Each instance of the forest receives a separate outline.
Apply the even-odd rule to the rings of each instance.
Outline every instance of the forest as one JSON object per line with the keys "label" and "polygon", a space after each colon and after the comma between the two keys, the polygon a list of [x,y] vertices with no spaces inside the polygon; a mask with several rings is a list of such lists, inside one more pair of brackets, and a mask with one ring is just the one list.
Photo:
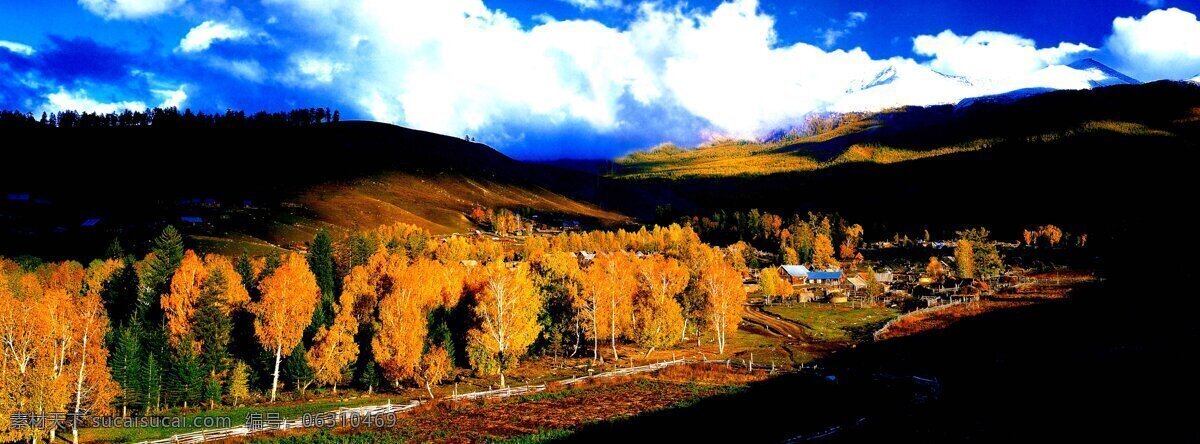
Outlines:
{"label": "forest", "polygon": [[[714,342],[724,354],[726,337],[740,322],[746,295],[742,282],[747,266],[742,252],[708,246],[691,228],[675,225],[630,231],[567,232],[548,237],[528,236],[519,244],[504,244],[489,237],[435,237],[419,227],[399,223],[338,236],[323,230],[308,244],[306,253],[292,252],[266,257],[203,255],[186,248],[181,233],[168,225],[139,258],[115,239],[105,256],[85,265],[74,261],[44,263],[34,258],[0,259],[0,306],[11,308],[0,313],[0,411],[39,414],[65,412],[73,417],[152,415],[172,407],[210,408],[259,400],[275,403],[281,392],[303,392],[320,386],[332,391],[349,386],[367,391],[420,387],[429,394],[457,366],[506,385],[505,375],[529,355],[589,355],[593,361],[619,360],[618,343],[649,351],[677,346],[689,340]],[[58,431],[48,427],[14,427],[7,415],[0,419],[0,436],[7,440],[53,438]]]}

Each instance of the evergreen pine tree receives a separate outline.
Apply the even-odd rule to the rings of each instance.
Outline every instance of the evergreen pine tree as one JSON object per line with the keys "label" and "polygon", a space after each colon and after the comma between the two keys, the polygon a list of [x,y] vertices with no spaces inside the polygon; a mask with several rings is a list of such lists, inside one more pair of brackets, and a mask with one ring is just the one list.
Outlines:
{"label": "evergreen pine tree", "polygon": [[110,243],[107,247],[105,252],[104,257],[108,259],[121,259],[126,255],[120,241],[119,237],[114,237]]}
{"label": "evergreen pine tree", "polygon": [[185,336],[173,352],[170,360],[170,364],[165,383],[167,398],[169,402],[186,408],[189,404],[193,405],[201,399],[205,379],[199,364],[190,336]]}
{"label": "evergreen pine tree", "polygon": [[[132,257],[126,257],[124,267],[117,271],[108,285],[103,286],[102,292],[110,322],[114,325],[131,325],[134,321],[134,316],[138,301],[139,283]],[[112,336],[114,343],[109,345],[115,346],[116,337]]]}
{"label": "evergreen pine tree", "polygon": [[381,383],[381,381],[378,370],[376,369],[377,365],[373,362],[371,362],[366,365],[359,378],[359,384],[367,388],[369,394],[374,391],[372,390]]}
{"label": "evergreen pine tree", "polygon": [[294,388],[302,392],[306,390],[307,386],[313,382],[314,378],[314,374],[307,361],[307,351],[302,341],[284,361],[282,371],[284,380],[290,382]]}
{"label": "evergreen pine tree", "polygon": [[335,268],[332,236],[326,229],[320,229],[309,246],[309,252],[308,261],[322,294],[319,307],[314,313],[313,321],[305,335],[306,339],[311,340],[312,336],[320,326],[330,326],[333,321],[333,300],[339,289],[335,275]]}
{"label": "evergreen pine tree", "polygon": [[197,340],[202,344],[201,351],[198,357],[198,365],[206,380],[203,392],[203,399],[212,405],[220,401],[222,394],[222,382],[229,368],[230,362],[229,345],[233,321],[224,313],[220,295],[224,293],[227,284],[222,274],[214,273],[209,278],[204,291],[199,295],[196,306],[193,331]]}
{"label": "evergreen pine tree", "polygon": [[148,270],[141,283],[144,291],[139,296],[138,309],[142,311],[142,318],[146,321],[146,325],[158,325],[162,318],[162,311],[159,302],[161,295],[167,292],[171,278],[182,261],[184,250],[182,235],[172,226],[168,225],[159,236],[152,243],[151,251],[155,256],[147,262]]}
{"label": "evergreen pine tree", "polygon": [[139,380],[137,386],[141,400],[143,415],[156,411],[159,407],[162,395],[162,362],[156,354],[143,350],[142,357],[142,370],[139,375]]}
{"label": "evergreen pine tree", "polygon": [[322,291],[323,295],[331,297],[336,294],[336,281],[334,273],[333,246],[332,237],[327,230],[321,229],[316,235],[313,240],[309,245],[309,251],[308,260],[310,268],[316,279],[318,285]]}
{"label": "evergreen pine tree", "polygon": [[139,339],[131,327],[126,327],[118,330],[115,334],[115,345],[112,356],[108,359],[113,380],[121,387],[122,393],[117,400],[122,416],[127,416],[129,408],[138,406],[140,398],[143,393],[141,385],[142,381],[141,377],[143,360]]}
{"label": "evergreen pine tree", "polygon": [[250,295],[252,301],[258,301],[258,295],[257,282],[250,259],[247,255],[243,254],[238,257],[234,264],[235,271],[241,276],[242,280],[240,284],[244,286],[247,291]]}

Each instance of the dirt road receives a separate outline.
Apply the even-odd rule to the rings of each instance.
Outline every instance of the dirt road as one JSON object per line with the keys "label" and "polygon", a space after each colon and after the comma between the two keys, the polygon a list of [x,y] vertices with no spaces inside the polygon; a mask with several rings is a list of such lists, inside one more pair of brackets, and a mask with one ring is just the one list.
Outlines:
{"label": "dirt road", "polygon": [[810,342],[813,339],[804,326],[795,322],[787,320],[767,312],[763,310],[762,306],[755,305],[751,305],[746,307],[743,318],[745,322],[752,324],[766,331],[770,334],[778,337],[787,338],[794,341]]}

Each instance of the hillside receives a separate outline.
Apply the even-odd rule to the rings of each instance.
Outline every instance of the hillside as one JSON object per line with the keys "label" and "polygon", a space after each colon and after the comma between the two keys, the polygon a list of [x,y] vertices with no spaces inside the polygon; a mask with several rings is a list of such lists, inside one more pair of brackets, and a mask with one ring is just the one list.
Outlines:
{"label": "hillside", "polygon": [[815,170],[855,163],[888,164],[951,154],[986,150],[998,145],[1081,135],[1110,133],[1128,136],[1159,136],[1172,137],[1195,130],[1194,124],[1185,120],[1196,117],[1200,87],[1171,81],[1142,86],[1118,86],[1082,91],[1059,91],[1005,101],[976,101],[967,106],[910,107],[876,113],[844,116],[835,128],[804,137],[790,137],[767,142],[736,140],[719,141],[690,150],[668,145],[633,153],[618,160],[619,170],[610,176],[622,179],[657,179],[754,176]]}
{"label": "hillside", "polygon": [[[5,172],[0,182],[0,252],[71,256],[83,252],[98,254],[115,235],[128,240],[143,239],[169,222],[181,227],[199,247],[225,252],[266,251],[303,243],[320,227],[354,229],[401,221],[420,225],[436,233],[466,232],[476,227],[463,216],[475,206],[529,211],[551,222],[570,219],[598,225],[620,224],[626,218],[580,200],[590,190],[577,185],[595,183],[584,173],[515,161],[487,146],[455,138],[378,123],[342,122],[302,128],[1,128],[9,140],[31,140],[35,144],[6,153]],[[55,245],[62,251],[45,251]]]}
{"label": "hillside", "polygon": [[[919,229],[934,221],[949,227],[978,224],[1009,228],[1038,221],[1055,221],[1084,230],[1102,228],[1162,207],[1153,206],[1168,190],[1177,189],[1200,143],[1200,85],[1178,82],[1159,82],[1142,85],[1122,85],[1082,91],[1055,91],[1010,102],[979,102],[967,107],[945,106],[901,109],[859,116],[823,133],[770,143],[723,142],[691,149],[664,147],[632,154],[619,161],[620,169],[605,180],[605,193],[617,196],[630,189],[660,197],[660,205],[671,205],[677,214],[705,214],[719,209],[756,208],[786,213],[796,210],[831,210],[871,224],[868,229]],[[643,208],[629,206],[626,213],[646,217],[653,215]]]}

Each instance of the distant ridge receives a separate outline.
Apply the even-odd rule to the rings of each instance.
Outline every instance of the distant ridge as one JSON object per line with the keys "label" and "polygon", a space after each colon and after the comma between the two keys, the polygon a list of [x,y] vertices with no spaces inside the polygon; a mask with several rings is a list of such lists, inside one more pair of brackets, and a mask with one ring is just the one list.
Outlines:
{"label": "distant ridge", "polygon": [[1086,58],[1067,65],[1074,69],[1088,71],[1095,70],[1107,76],[1101,79],[1088,81],[1093,88],[1100,87],[1124,84],[1142,84],[1143,82],[1126,75],[1092,58]]}

